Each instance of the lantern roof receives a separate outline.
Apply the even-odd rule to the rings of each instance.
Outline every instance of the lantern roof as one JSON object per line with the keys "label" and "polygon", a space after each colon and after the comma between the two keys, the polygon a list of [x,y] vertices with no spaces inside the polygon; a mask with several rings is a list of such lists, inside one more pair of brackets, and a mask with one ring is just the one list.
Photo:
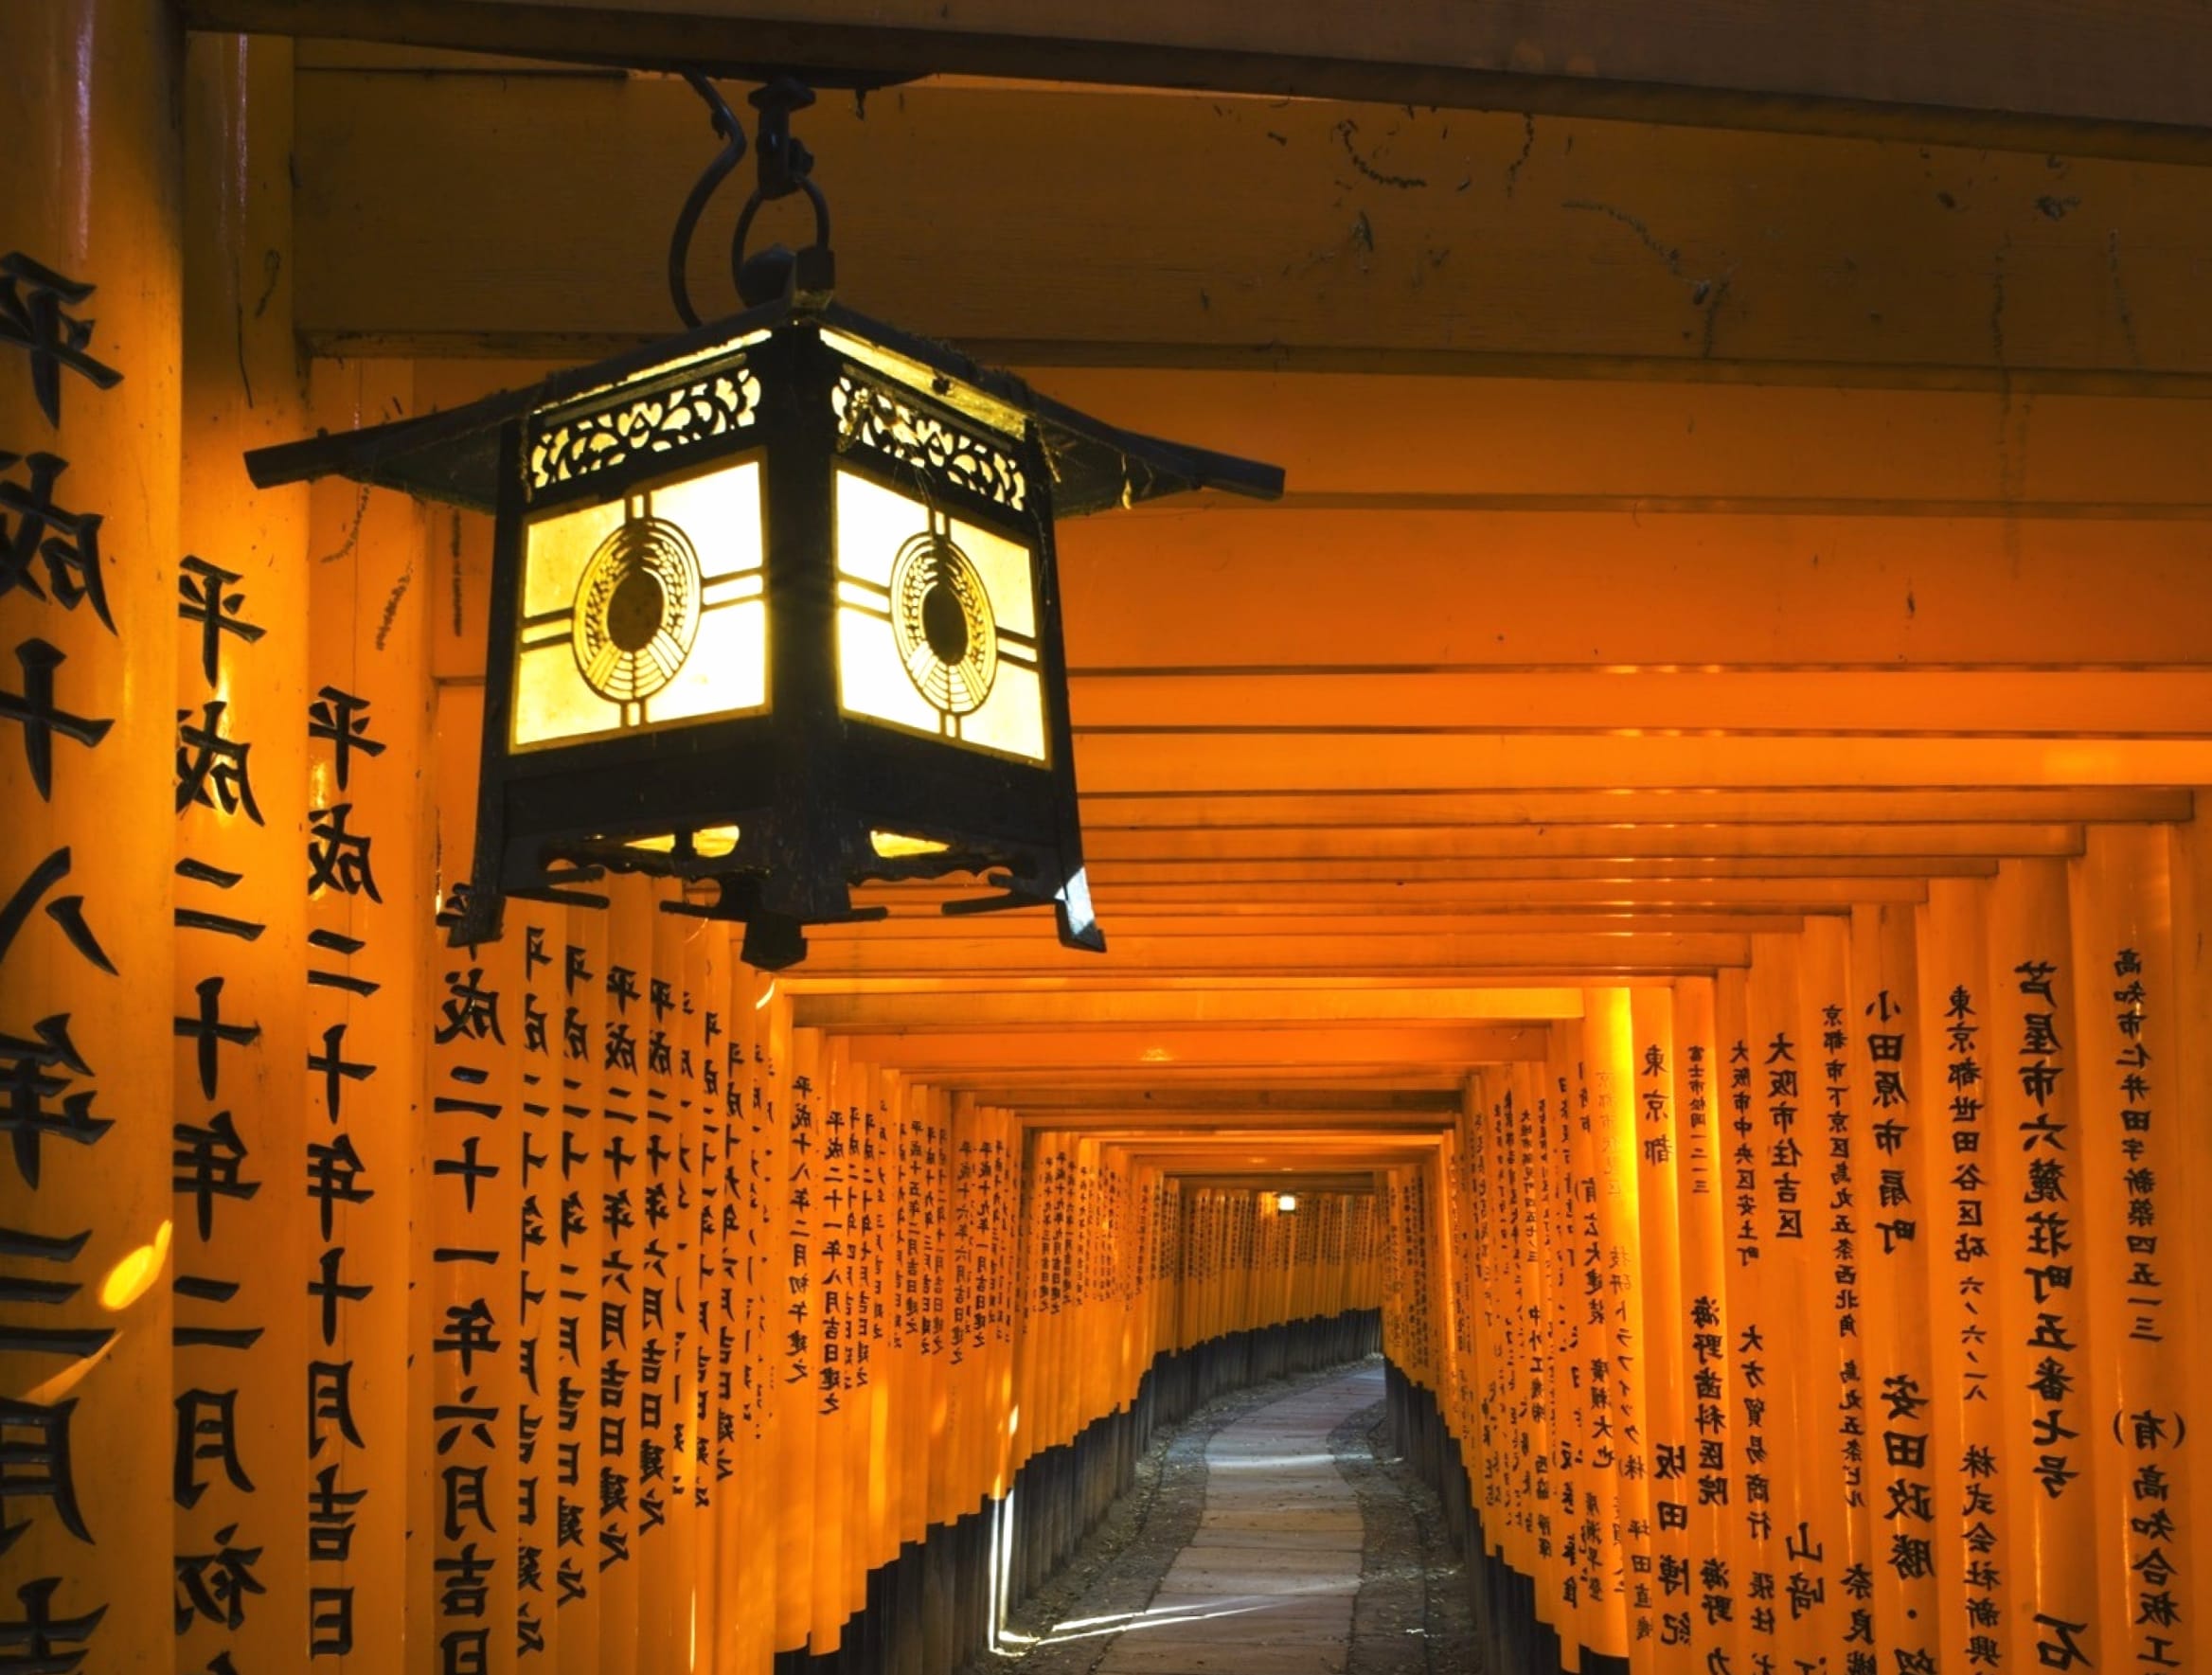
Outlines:
{"label": "lantern roof", "polygon": [[261,489],[334,475],[480,511],[497,509],[500,430],[511,419],[651,373],[671,363],[701,360],[792,326],[812,323],[827,333],[857,340],[927,376],[934,395],[956,407],[975,402],[1034,422],[1052,469],[1055,516],[1076,516],[1199,490],[1216,490],[1259,499],[1279,498],[1285,478],[1281,468],[1129,431],[1044,397],[1009,372],[980,366],[956,348],[878,323],[834,303],[797,302],[786,297],[593,364],[559,371],[528,387],[500,392],[447,411],[252,451],[245,456],[250,478]]}

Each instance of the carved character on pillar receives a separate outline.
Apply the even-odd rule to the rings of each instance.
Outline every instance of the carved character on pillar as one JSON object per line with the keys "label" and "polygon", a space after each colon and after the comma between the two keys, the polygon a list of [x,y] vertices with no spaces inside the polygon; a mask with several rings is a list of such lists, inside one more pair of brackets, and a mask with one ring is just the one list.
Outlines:
{"label": "carved character on pillar", "polygon": [[34,637],[16,646],[14,653],[23,671],[24,689],[20,694],[0,690],[0,717],[15,722],[24,728],[23,744],[33,783],[43,799],[50,801],[53,771],[53,738],[58,735],[89,748],[97,748],[113,726],[112,719],[86,717],[63,710],[56,701],[56,672],[68,657],[47,641]]}
{"label": "carved character on pillar", "polygon": [[[70,462],[43,451],[25,456],[0,451],[0,597],[20,587],[33,597],[73,612],[80,602],[89,602],[99,620],[113,633],[116,630],[105,595],[98,543],[101,515],[73,513],[53,503],[54,485]],[[27,470],[27,486],[7,480],[20,464]],[[43,586],[33,570],[34,562],[44,564],[46,579]]]}
{"label": "carved character on pillar", "polygon": [[79,374],[99,390],[112,389],[124,375],[91,356],[88,348],[96,322],[68,312],[92,297],[97,286],[69,278],[19,251],[0,256],[0,343],[12,343],[29,353],[33,394],[50,424],[61,424],[61,377],[64,369]]}

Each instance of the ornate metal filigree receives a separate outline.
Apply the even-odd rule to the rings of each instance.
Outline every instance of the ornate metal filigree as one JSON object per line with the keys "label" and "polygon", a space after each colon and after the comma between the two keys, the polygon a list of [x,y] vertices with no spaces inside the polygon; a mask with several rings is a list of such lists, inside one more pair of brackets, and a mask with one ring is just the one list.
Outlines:
{"label": "ornate metal filigree", "polygon": [[907,403],[886,390],[846,371],[840,374],[831,400],[839,424],[841,446],[865,446],[919,470],[933,472],[969,491],[1017,512],[1026,509],[1026,479],[1018,460],[1010,454]]}
{"label": "ornate metal filigree", "polygon": [[530,447],[528,467],[533,492],[608,470],[642,454],[672,453],[755,424],[761,392],[758,377],[741,362],[732,362],[696,380],[638,394],[620,396],[597,408],[576,409],[543,419]]}

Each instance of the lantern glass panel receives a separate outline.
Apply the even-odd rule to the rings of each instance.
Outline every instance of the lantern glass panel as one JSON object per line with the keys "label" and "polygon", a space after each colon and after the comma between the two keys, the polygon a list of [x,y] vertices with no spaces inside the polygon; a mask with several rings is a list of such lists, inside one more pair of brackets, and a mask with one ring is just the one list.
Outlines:
{"label": "lantern glass panel", "polygon": [[1040,764],[1048,759],[1047,728],[1037,635],[1035,554],[1030,547],[840,466],[835,495],[839,693],[842,708],[849,715]]}
{"label": "lantern glass panel", "polygon": [[761,710],[767,706],[767,622],[764,597],[761,469],[757,458],[721,462],[705,472],[633,488],[617,501],[560,510],[533,519],[526,529],[511,723],[510,748],[523,751]]}

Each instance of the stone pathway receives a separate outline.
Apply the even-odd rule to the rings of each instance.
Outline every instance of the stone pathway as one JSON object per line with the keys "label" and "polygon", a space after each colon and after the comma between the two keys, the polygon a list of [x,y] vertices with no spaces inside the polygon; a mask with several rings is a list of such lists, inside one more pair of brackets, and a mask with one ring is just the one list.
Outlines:
{"label": "stone pathway", "polygon": [[1096,1675],[1343,1675],[1363,1565],[1365,1532],[1361,1507],[1330,1448],[1330,1434],[1351,1416],[1382,1399],[1381,1368],[1361,1369],[1267,1405],[1217,1432],[1205,1448],[1206,1495],[1195,1535],[1170,1565],[1148,1609],[1120,1625]]}
{"label": "stone pathway", "polygon": [[[1024,1675],[1467,1675],[1472,1661],[1454,1653],[1467,1624],[1433,1621],[1432,1600],[1462,1597],[1455,1562],[1416,1504],[1429,1493],[1400,1462],[1379,1460],[1372,1447],[1383,1389],[1379,1361],[1348,1371],[1307,1376],[1222,1399],[1158,1446],[1128,1495],[1071,1567],[1019,1613],[1008,1645],[981,1667],[1018,1666]],[[1446,1586],[1431,1592],[1431,1571],[1446,1574]]]}
{"label": "stone pathway", "polygon": [[1463,1568],[1451,1547],[1436,1495],[1383,1442],[1380,1359],[1352,1369],[1302,1375],[1224,1396],[1155,1442],[1125,1493],[1064,1570],[1013,1613],[1003,1642],[963,1675],[1482,1675]]}

